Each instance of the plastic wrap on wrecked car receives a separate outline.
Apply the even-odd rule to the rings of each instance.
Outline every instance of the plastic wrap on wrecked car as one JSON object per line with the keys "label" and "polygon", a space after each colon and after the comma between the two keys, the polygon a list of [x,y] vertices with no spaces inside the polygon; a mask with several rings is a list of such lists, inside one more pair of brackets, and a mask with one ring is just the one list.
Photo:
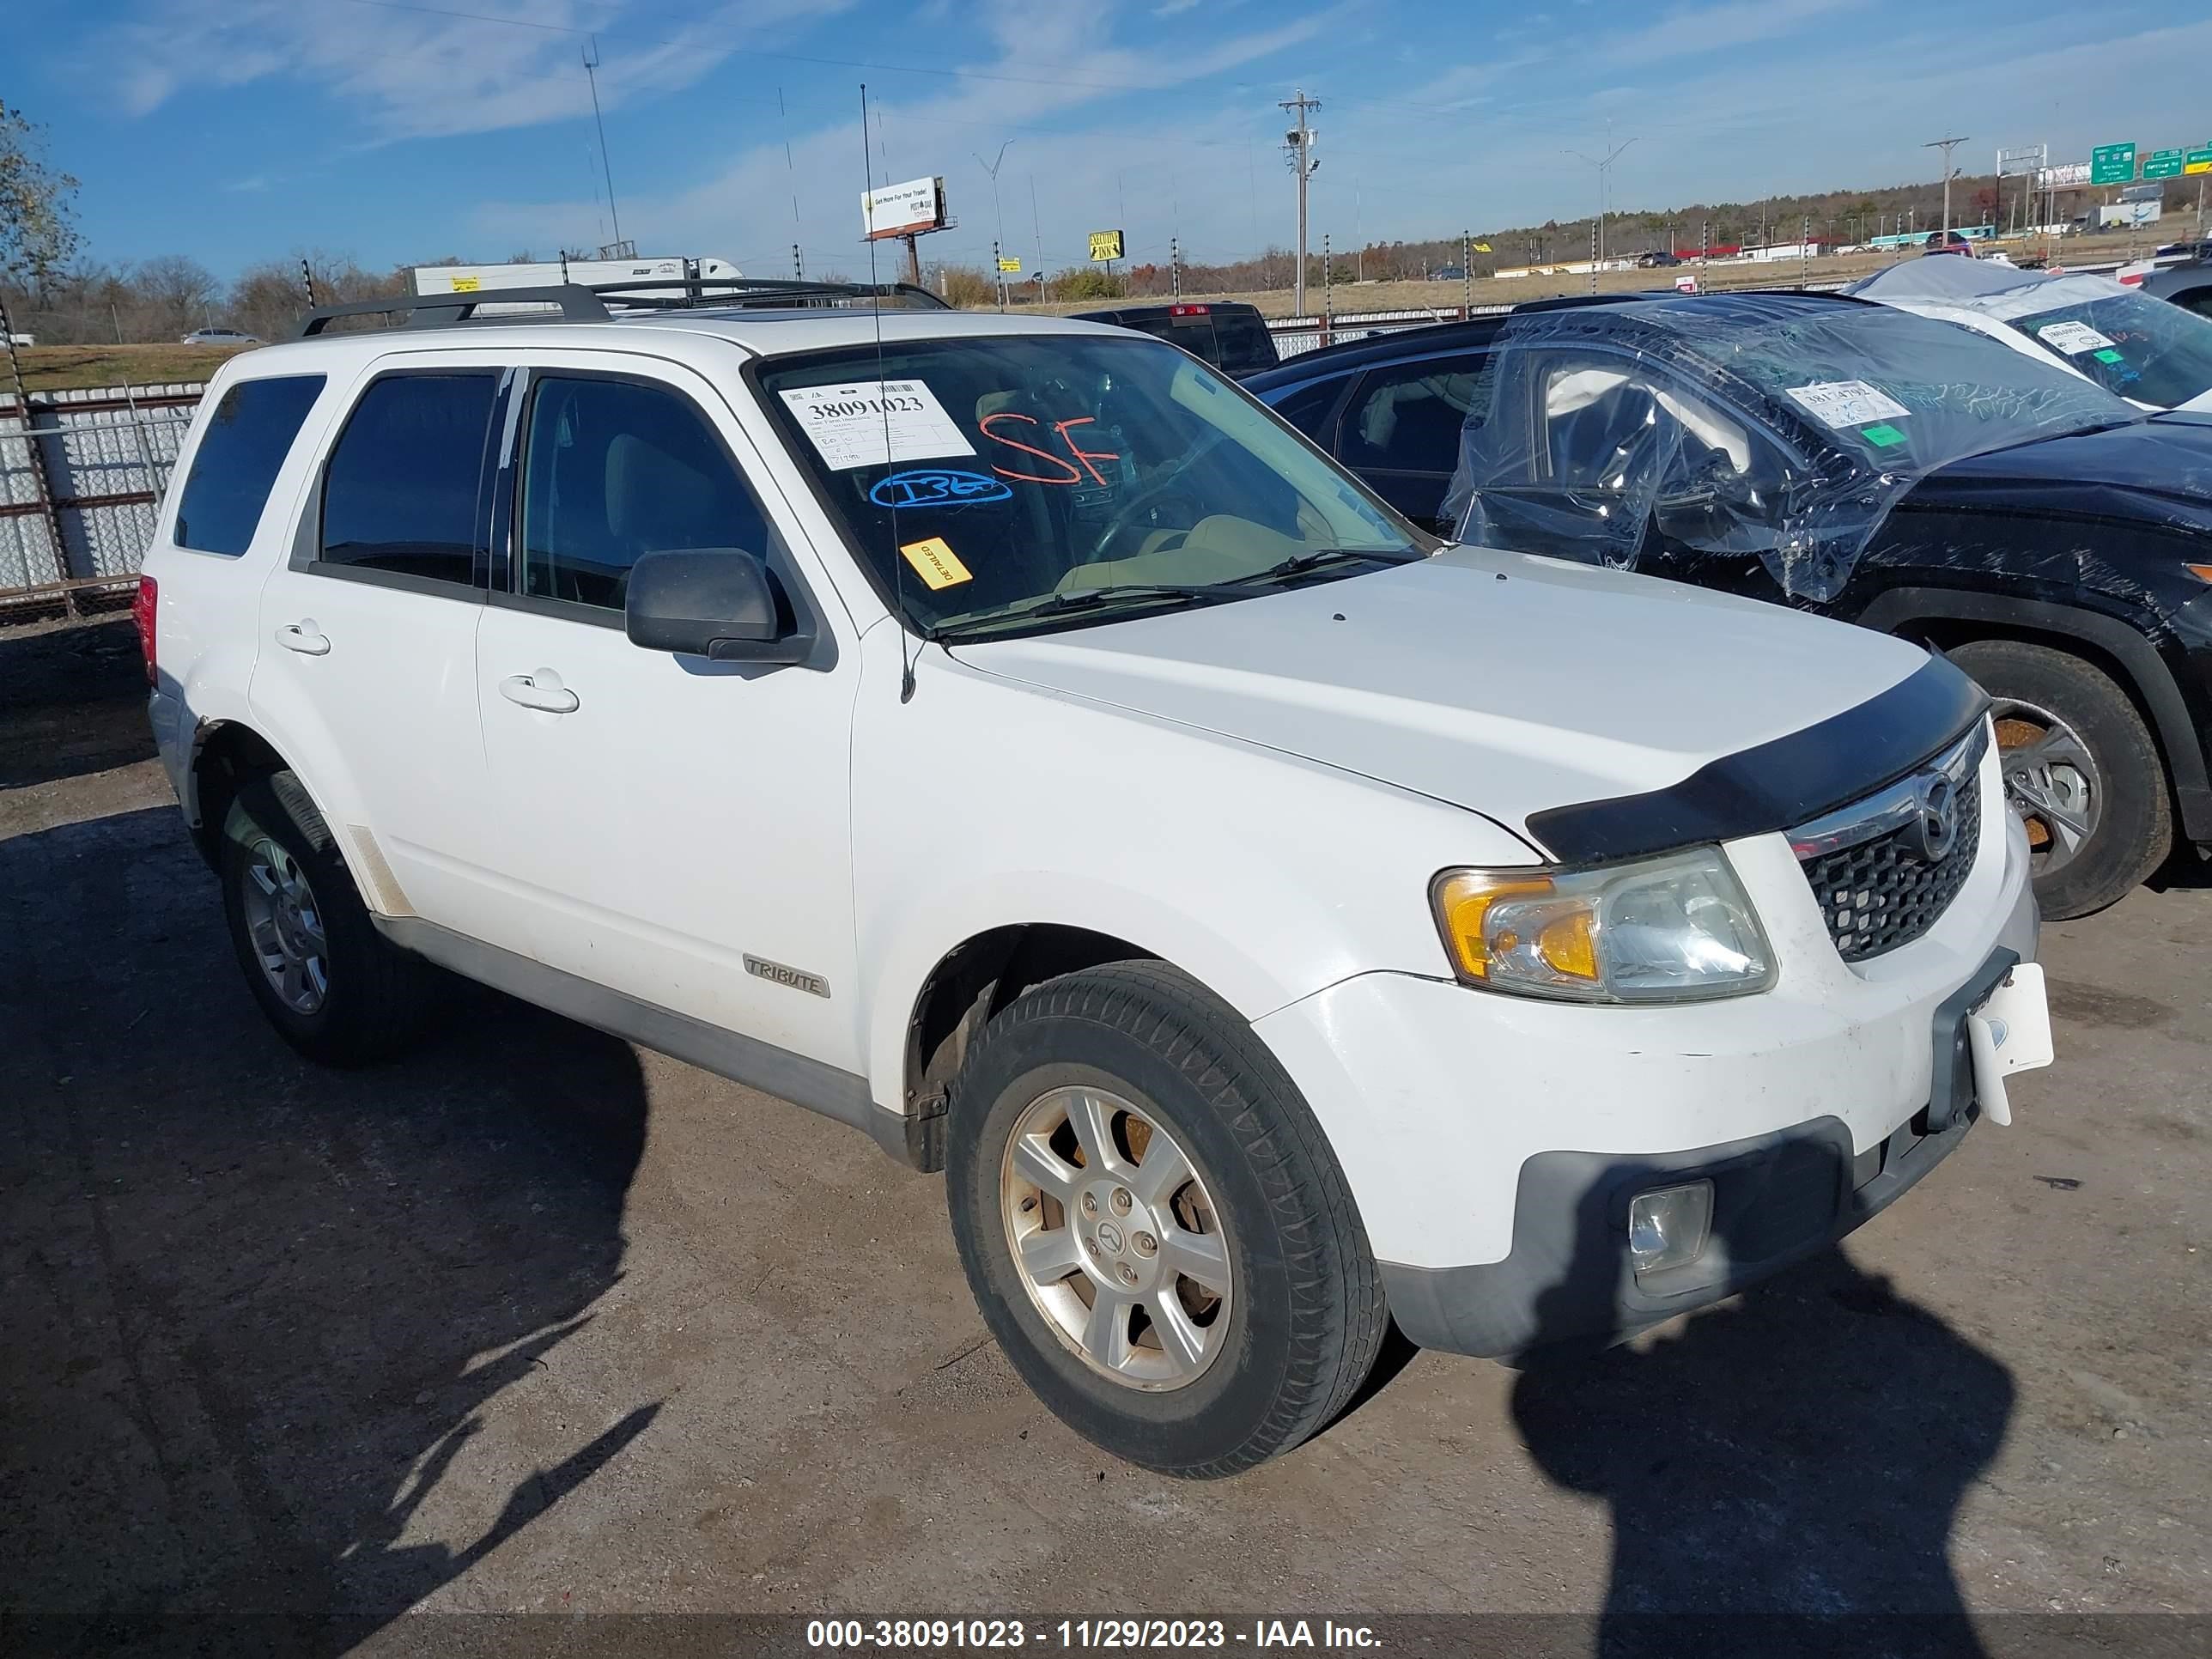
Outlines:
{"label": "plastic wrap on wrecked car", "polygon": [[1456,469],[1443,509],[1462,540],[1631,568],[1659,551],[1759,558],[1786,594],[1819,603],[1836,597],[1896,501],[1926,473],[1961,458],[2063,431],[2138,418],[2130,406],[2075,376],[1965,330],[1886,307],[1753,296],[1705,297],[1534,313],[1511,319],[1498,333],[1468,404]]}

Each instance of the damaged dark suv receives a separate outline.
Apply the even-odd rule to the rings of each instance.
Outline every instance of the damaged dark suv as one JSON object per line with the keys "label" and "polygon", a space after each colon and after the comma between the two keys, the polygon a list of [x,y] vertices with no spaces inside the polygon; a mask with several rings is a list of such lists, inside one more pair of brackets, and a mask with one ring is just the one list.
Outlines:
{"label": "damaged dark suv", "polygon": [[[1458,540],[1615,566],[1774,600],[1901,635],[1945,652],[1992,695],[2009,798],[2027,824],[2044,914],[2072,917],[2115,901],[2164,861],[2177,838],[2212,852],[2207,742],[2212,729],[2212,417],[2147,414],[2093,384],[1966,330],[1839,295],[1641,295],[1534,304],[1498,317],[1409,331],[1302,356],[1249,381],[1249,388],[1415,520]],[[1724,660],[1682,662],[1684,675],[1726,674]]]}

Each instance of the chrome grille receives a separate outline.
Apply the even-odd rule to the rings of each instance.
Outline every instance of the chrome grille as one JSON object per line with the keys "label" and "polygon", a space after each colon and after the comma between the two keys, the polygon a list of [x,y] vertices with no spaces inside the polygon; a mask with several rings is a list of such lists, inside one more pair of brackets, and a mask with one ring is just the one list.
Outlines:
{"label": "chrome grille", "polygon": [[1790,832],[1791,841],[1836,947],[1845,961],[1863,961],[1901,947],[1923,936],[1954,901],[1974,865],[1982,827],[1978,768],[1989,739],[1986,721],[1935,760],[1866,799]]}

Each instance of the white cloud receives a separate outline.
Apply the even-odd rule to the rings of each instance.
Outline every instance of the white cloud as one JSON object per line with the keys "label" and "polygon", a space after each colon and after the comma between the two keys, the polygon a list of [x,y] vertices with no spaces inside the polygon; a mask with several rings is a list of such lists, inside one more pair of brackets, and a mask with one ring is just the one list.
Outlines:
{"label": "white cloud", "polygon": [[1723,0],[1723,3],[1679,9],[1641,28],[1607,39],[1601,55],[1606,61],[1622,66],[1638,66],[1657,60],[1729,51],[1791,33],[1812,21],[1850,5],[1863,13],[1866,0]]}
{"label": "white cloud", "polygon": [[282,76],[319,86],[357,108],[379,139],[441,137],[529,125],[588,112],[589,91],[580,58],[589,29],[607,30],[599,76],[601,100],[611,108],[641,94],[684,90],[711,71],[750,40],[796,20],[813,20],[842,9],[853,0],[730,0],[681,20],[618,0],[468,0],[474,18],[378,0],[169,0],[99,33],[89,52],[118,87],[125,112],[143,116],[186,89],[226,88]]}
{"label": "white cloud", "polygon": [[[1029,205],[1033,185],[1050,264],[1080,260],[1080,232],[1108,225],[1127,205],[1132,260],[1165,259],[1167,240],[1179,224],[1228,255],[1250,234],[1246,134],[1274,128],[1273,106],[1241,90],[1220,106],[1196,93],[1178,94],[1171,118],[1161,118],[1155,94],[1189,88],[1322,36],[1344,16],[1340,8],[1202,45],[1170,40],[1142,50],[1113,45],[1111,20],[1080,8],[1040,9],[1023,0],[970,0],[967,24],[995,48],[940,93],[902,97],[897,77],[867,74],[875,121],[877,182],[941,172],[959,228],[924,242],[925,258],[983,263],[998,228],[990,178],[980,162],[1012,138],[998,184],[1007,252],[1033,258],[1038,239]],[[748,259],[771,274],[787,270],[791,240],[802,241],[811,272],[831,264],[848,276],[866,274],[867,251],[857,242],[863,147],[856,116],[792,138],[788,162],[781,139],[754,147],[704,182],[623,202],[623,224],[660,249]],[[474,222],[486,239],[574,244],[594,239],[597,210],[587,198],[563,202],[491,204],[477,210]],[[1281,171],[1270,149],[1259,155],[1257,174],[1272,186]],[[800,204],[801,226],[793,227],[793,194]]]}

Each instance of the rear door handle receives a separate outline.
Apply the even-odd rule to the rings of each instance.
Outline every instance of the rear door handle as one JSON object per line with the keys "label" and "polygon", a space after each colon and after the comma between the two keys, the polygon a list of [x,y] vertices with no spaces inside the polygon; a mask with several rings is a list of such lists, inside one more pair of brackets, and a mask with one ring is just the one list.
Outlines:
{"label": "rear door handle", "polygon": [[499,683],[499,690],[505,698],[522,707],[556,714],[572,713],[580,706],[576,693],[565,688],[557,672],[543,667],[532,674],[518,674],[507,677]]}
{"label": "rear door handle", "polygon": [[275,632],[276,641],[286,648],[299,653],[317,656],[328,653],[332,646],[328,637],[320,632],[313,619],[304,619],[300,622],[279,627]]}

